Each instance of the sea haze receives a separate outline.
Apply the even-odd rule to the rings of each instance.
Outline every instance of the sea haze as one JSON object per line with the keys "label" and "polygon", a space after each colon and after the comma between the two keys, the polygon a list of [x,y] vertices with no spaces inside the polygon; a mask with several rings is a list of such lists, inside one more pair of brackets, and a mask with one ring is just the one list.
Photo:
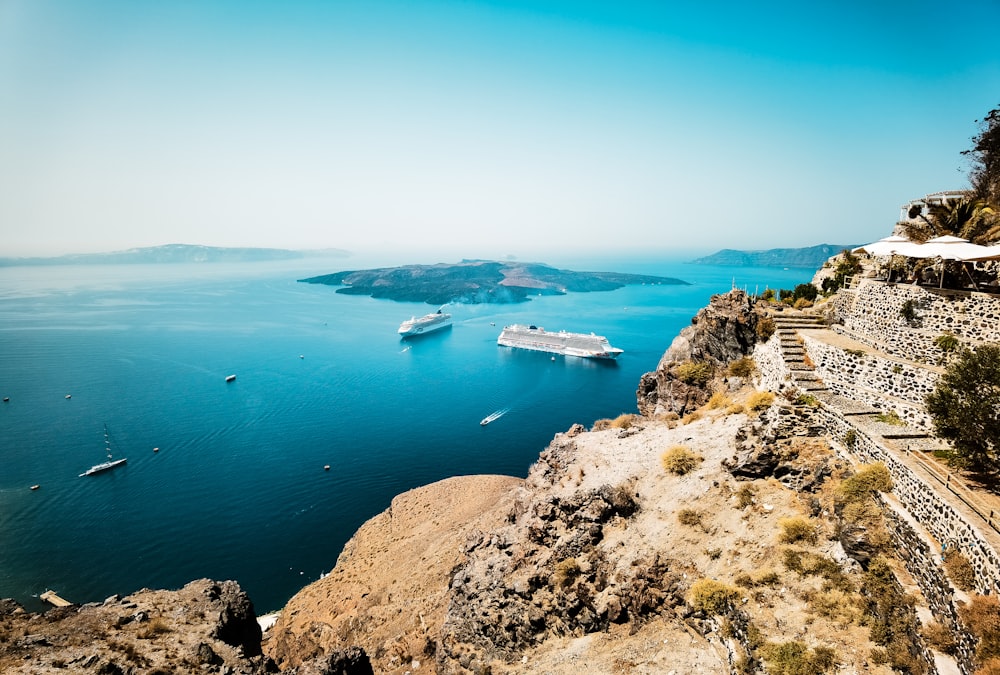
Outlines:
{"label": "sea haze", "polygon": [[[401,321],[437,307],[338,294],[333,287],[296,283],[296,279],[344,269],[343,260],[272,263],[156,266],[138,265],[0,269],[0,395],[11,399],[0,405],[0,594],[38,609],[37,595],[48,588],[79,604],[146,587],[176,588],[194,578],[236,579],[249,592],[259,612],[279,608],[298,588],[332,568],[345,542],[364,521],[386,508],[397,493],[452,475],[490,473],[522,476],[554,434],[574,424],[635,411],[635,390],[641,374],[652,369],[675,335],[710,297],[733,286],[790,288],[809,279],[809,271],[700,266],[660,260],[558,261],[560,267],[673,276],[691,282],[691,286],[633,286],[609,292],[540,297],[518,305],[452,305],[453,328],[405,343],[395,333]],[[616,364],[596,363],[497,347],[496,339],[503,325],[516,322],[604,335],[625,352]],[[110,429],[117,457],[128,457],[126,466],[84,479],[77,475],[103,460],[103,424]],[[510,411],[485,428],[478,421],[502,407]]]}

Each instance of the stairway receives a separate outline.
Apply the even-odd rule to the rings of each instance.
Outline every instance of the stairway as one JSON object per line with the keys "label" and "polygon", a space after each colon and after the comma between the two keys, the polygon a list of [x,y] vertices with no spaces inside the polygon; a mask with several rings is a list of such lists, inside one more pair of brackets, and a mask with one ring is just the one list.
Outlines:
{"label": "stairway", "polygon": [[816,329],[825,327],[818,318],[791,311],[769,313],[776,326],[776,333],[780,341],[780,349],[785,362],[791,372],[793,383],[808,393],[816,396],[830,392],[816,374],[814,366],[807,360],[807,355],[798,335],[798,329]]}

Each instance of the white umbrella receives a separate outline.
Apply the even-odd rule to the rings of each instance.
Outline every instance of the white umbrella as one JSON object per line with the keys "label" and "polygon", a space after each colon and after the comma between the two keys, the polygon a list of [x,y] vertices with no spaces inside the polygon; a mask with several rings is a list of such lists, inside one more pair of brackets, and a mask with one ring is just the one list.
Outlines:
{"label": "white umbrella", "polygon": [[948,260],[982,260],[1000,257],[1000,249],[993,250],[989,247],[972,244],[968,240],[949,235],[933,238],[919,247],[919,258],[939,257]]}
{"label": "white umbrella", "polygon": [[894,235],[882,239],[870,244],[853,249],[853,253],[866,253],[871,256],[884,256],[897,254],[906,255],[905,250],[916,245],[905,237]]}

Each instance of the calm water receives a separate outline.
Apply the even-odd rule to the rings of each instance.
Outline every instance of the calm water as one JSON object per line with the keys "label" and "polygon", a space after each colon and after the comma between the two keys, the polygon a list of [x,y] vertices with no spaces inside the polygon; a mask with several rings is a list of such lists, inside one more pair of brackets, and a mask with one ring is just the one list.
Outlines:
{"label": "calm water", "polygon": [[[0,395],[11,399],[0,407],[0,594],[37,609],[37,595],[49,587],[75,602],[88,602],[146,587],[178,587],[195,578],[237,579],[262,611],[278,608],[300,587],[331,568],[344,543],[365,520],[383,510],[398,492],[452,475],[494,473],[522,476],[554,434],[576,424],[635,411],[635,391],[641,373],[652,370],[673,337],[712,294],[738,286],[789,288],[810,278],[810,271],[704,267],[665,261],[579,261],[573,268],[639,272],[684,278],[693,286],[638,286],[611,292],[539,298],[517,306],[452,306],[454,328],[403,344],[395,333],[400,321],[433,307],[335,294],[334,288],[296,283],[295,279],[361,265],[313,261],[293,264],[0,268]],[[602,364],[496,347],[501,326],[515,322],[603,334],[626,351],[617,364]],[[129,463],[111,472],[82,479],[77,475],[103,459],[103,424],[108,423],[116,453]],[[509,406],[510,412],[486,428],[478,424],[489,412]]]}

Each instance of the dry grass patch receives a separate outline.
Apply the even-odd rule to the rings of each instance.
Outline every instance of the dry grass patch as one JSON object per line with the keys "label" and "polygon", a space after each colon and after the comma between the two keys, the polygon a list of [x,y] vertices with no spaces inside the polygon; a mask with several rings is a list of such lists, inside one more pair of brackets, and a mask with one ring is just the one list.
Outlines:
{"label": "dry grass patch", "polygon": [[820,646],[811,649],[803,643],[796,641],[791,641],[783,643],[768,643],[760,651],[762,656],[768,667],[768,673],[775,675],[815,675],[828,672],[836,665],[836,653],[832,648]]}
{"label": "dry grass patch", "polygon": [[946,550],[944,561],[944,566],[948,576],[960,589],[969,592],[975,589],[975,571],[972,565],[969,561],[961,552],[954,548]]}
{"label": "dry grass patch", "polygon": [[563,560],[556,564],[552,578],[553,584],[560,587],[564,587],[570,585],[576,578],[580,574],[581,570],[579,563],[575,558],[569,558]]}
{"label": "dry grass patch", "polygon": [[775,396],[772,392],[763,391],[756,391],[748,396],[745,405],[746,409],[751,412],[760,412],[767,409],[773,404]]}
{"label": "dry grass patch", "polygon": [[939,652],[951,655],[955,654],[958,646],[953,634],[946,626],[934,621],[923,627],[921,632],[927,643],[934,649]]}
{"label": "dry grass patch", "polygon": [[726,371],[732,376],[744,378],[748,378],[752,376],[756,370],[756,363],[752,357],[745,356],[730,362]]}
{"label": "dry grass patch", "polygon": [[814,544],[817,540],[817,523],[812,519],[798,516],[779,519],[778,524],[781,530],[779,540],[783,543],[795,543],[802,542]]}
{"label": "dry grass patch", "polygon": [[621,429],[628,429],[635,425],[640,421],[641,417],[635,414],[622,414],[610,421],[610,428]]}
{"label": "dry grass patch", "polygon": [[727,408],[732,404],[732,400],[725,391],[719,390],[712,395],[706,405],[706,408],[712,410],[714,409]]}
{"label": "dry grass patch", "polygon": [[664,468],[667,472],[677,475],[684,475],[692,471],[703,461],[703,457],[681,445],[671,447],[661,455],[661,461]]}
{"label": "dry grass patch", "polygon": [[738,589],[718,581],[710,579],[702,579],[695,582],[691,587],[688,594],[688,603],[696,610],[702,611],[710,615],[718,615],[728,612],[740,596]]}

